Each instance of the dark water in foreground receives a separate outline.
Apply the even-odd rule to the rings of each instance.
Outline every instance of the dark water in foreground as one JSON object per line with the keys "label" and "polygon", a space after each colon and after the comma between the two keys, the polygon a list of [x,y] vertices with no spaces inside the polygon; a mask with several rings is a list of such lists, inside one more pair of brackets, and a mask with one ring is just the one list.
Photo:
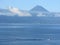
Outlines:
{"label": "dark water in foreground", "polygon": [[17,24],[13,23],[0,23],[0,45],[60,45],[60,24],[25,24],[15,23]]}

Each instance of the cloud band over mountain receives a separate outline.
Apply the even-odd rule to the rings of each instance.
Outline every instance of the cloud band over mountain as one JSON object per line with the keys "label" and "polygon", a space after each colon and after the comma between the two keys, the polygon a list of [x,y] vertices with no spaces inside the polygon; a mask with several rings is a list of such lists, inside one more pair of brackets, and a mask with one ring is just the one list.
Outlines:
{"label": "cloud band over mountain", "polygon": [[10,7],[6,9],[0,9],[0,15],[11,16],[35,16],[42,17],[49,16],[49,17],[53,16],[57,16],[58,15],[59,17],[60,13],[56,13],[55,15],[55,13],[51,13],[47,10],[41,6],[38,5],[36,6],[29,11],[23,10],[21,10],[17,8],[12,7],[8,6]]}

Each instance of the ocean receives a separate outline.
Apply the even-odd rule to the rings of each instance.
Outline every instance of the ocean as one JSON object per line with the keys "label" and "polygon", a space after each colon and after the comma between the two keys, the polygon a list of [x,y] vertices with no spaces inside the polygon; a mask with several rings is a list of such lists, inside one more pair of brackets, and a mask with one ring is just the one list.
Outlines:
{"label": "ocean", "polygon": [[33,23],[0,23],[0,45],[60,45],[60,24],[47,24]]}

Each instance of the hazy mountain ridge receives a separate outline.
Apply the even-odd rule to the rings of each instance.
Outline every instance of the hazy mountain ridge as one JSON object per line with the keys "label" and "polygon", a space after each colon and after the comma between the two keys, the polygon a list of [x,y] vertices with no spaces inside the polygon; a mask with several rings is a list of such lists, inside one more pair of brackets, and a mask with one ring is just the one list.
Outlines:
{"label": "hazy mountain ridge", "polygon": [[[0,23],[38,23],[38,24],[60,24],[60,17],[59,17],[60,13],[49,12],[49,11],[43,8],[41,6],[37,6],[32,9],[30,11],[20,10],[17,8],[10,7],[8,9],[0,9]],[[36,10],[39,9],[39,10]],[[40,7],[41,7],[41,8]],[[40,10],[41,9],[41,10]]]}
{"label": "hazy mountain ridge", "polygon": [[57,14],[50,12],[41,6],[38,5],[36,6],[30,10],[29,11],[23,10],[17,9],[19,8],[10,7],[7,9],[0,9],[0,15],[13,16],[17,16],[15,15],[20,16],[32,16],[45,17],[56,17],[58,15],[60,15],[60,14],[57,13]]}
{"label": "hazy mountain ridge", "polygon": [[42,12],[50,12],[41,6],[38,5],[36,6],[29,11],[33,11]]}

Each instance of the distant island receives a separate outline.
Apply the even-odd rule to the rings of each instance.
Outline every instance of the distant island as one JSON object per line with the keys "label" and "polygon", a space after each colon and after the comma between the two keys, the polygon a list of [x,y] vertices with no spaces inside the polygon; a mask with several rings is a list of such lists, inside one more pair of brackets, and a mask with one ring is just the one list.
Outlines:
{"label": "distant island", "polygon": [[0,9],[0,23],[34,23],[47,24],[60,24],[60,13],[58,12],[51,12],[47,10],[41,6],[38,5],[36,6],[30,10],[29,11],[25,10],[20,10],[17,8],[10,7],[7,9]]}

